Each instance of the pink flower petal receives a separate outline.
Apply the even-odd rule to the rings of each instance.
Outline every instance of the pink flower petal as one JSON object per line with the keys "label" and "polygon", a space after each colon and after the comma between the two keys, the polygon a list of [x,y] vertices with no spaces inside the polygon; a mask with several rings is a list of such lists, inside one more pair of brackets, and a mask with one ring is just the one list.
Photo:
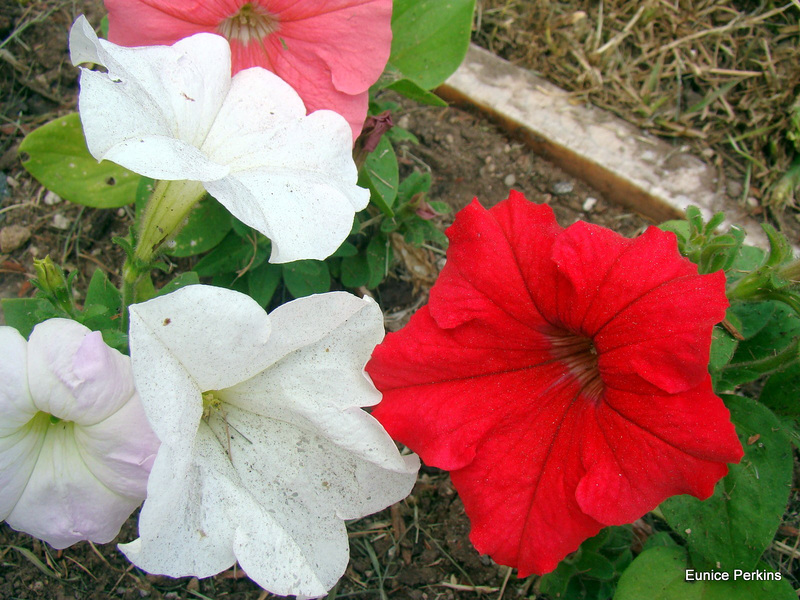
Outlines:
{"label": "pink flower petal", "polygon": [[[261,8],[274,18],[277,30],[265,38],[254,41],[231,40],[233,73],[256,65],[273,71],[295,88],[303,99],[308,112],[323,109],[334,110],[346,118],[351,125],[354,139],[361,130],[367,111],[367,91],[382,73],[390,54],[392,0],[331,0],[326,2],[286,0],[261,0],[249,3]],[[244,0],[217,0],[213,2],[150,0],[105,0],[109,14],[109,39],[114,43],[130,46],[169,44],[199,32],[224,33],[223,23],[248,3]]]}

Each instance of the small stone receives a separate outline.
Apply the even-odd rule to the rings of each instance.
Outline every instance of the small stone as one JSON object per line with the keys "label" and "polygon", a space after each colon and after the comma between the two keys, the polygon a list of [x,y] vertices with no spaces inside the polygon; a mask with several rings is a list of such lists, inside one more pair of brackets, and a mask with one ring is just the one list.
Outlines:
{"label": "small stone", "polygon": [[453,146],[455,143],[455,139],[453,135],[449,133],[445,135],[445,139],[446,143],[450,146]]}
{"label": "small stone", "polygon": [[123,208],[119,208],[116,213],[118,217],[124,217],[126,213],[125,209]]}
{"label": "small stone", "polygon": [[598,202],[597,198],[591,197],[587,197],[582,206],[582,210],[585,212],[590,212]]}
{"label": "small stone", "polygon": [[52,191],[48,191],[45,195],[43,200],[46,205],[51,206],[58,204],[62,201],[62,198]]}
{"label": "small stone", "polygon": [[571,181],[563,181],[559,182],[555,182],[552,186],[551,190],[553,194],[558,195],[563,195],[568,194],[572,192],[574,188],[574,183]]}
{"label": "small stone", "polygon": [[504,179],[504,184],[508,187],[509,187],[513,186],[516,182],[516,178],[514,174],[508,174]]}
{"label": "small stone", "polygon": [[742,184],[740,182],[733,180],[729,180],[726,184],[726,189],[728,196],[734,199],[738,199],[741,197],[743,188]]}
{"label": "small stone", "polygon": [[55,213],[52,219],[52,225],[56,228],[61,230],[65,230],[69,229],[71,225],[71,221],[65,216],[61,213]]}
{"label": "small stone", "polygon": [[26,227],[18,225],[10,225],[0,229],[0,252],[7,253],[14,251],[24,245],[31,238],[31,231]]}

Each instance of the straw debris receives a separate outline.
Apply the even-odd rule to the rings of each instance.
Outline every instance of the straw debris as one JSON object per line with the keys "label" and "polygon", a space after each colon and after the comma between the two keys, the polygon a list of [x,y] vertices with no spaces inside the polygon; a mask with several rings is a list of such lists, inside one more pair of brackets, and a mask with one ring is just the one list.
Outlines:
{"label": "straw debris", "polygon": [[745,183],[741,201],[753,195],[763,204],[779,208],[794,204],[799,180],[800,124],[800,1],[640,0],[478,0],[475,41],[511,61],[531,69],[575,95],[576,101],[587,101],[604,108],[653,133],[692,144],[707,160],[713,159],[719,167],[731,167]]}

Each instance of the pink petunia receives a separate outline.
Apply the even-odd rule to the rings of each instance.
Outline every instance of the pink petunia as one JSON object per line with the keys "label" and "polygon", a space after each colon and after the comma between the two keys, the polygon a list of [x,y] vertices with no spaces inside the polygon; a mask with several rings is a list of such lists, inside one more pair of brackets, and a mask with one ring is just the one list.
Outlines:
{"label": "pink petunia", "polygon": [[333,110],[344,116],[350,123],[354,140],[361,130],[367,111],[369,87],[379,78],[389,58],[392,35],[391,28],[392,0],[255,0],[104,0],[109,16],[109,40],[122,46],[168,45],[199,32],[210,32],[225,36],[230,41],[233,73],[256,65],[273,71],[292,86],[302,98],[309,113],[319,109]]}
{"label": "pink petunia", "polygon": [[460,213],[448,233],[451,242],[446,265],[431,291],[429,304],[418,311],[402,331],[389,335],[376,349],[366,368],[384,398],[373,414],[396,439],[416,451],[427,464],[449,470],[472,524],[471,540],[479,551],[519,570],[519,576],[552,571],[565,556],[605,526],[631,523],[672,495],[688,493],[704,500],[728,470],[726,463],[738,462],[743,454],[727,409],[713,392],[707,370],[712,327],[724,317],[727,306],[724,273],[698,275],[696,266],[679,255],[674,235],[652,227],[637,239],[629,240],[605,228],[581,222],[561,229],[549,207],[528,202],[520,193],[512,192],[510,198],[487,211],[475,201]]}

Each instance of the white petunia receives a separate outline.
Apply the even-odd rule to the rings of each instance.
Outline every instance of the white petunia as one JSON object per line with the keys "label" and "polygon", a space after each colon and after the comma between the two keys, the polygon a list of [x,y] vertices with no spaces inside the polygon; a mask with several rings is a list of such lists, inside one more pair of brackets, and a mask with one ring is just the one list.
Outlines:
{"label": "white petunia", "polygon": [[145,410],[162,443],[152,473],[139,523],[139,539],[120,547],[130,560],[146,571],[173,576],[210,576],[229,568],[237,559],[249,577],[271,592],[316,597],[325,594],[343,574],[348,560],[348,540],[343,520],[366,516],[404,498],[412,489],[420,462],[415,455],[403,457],[381,425],[359,407],[375,405],[381,398],[363,369],[374,347],[384,336],[381,311],[374,301],[339,292],[305,297],[281,306],[268,315],[248,296],[223,288],[195,285],[131,307],[130,339],[134,374]]}
{"label": "white petunia", "polygon": [[272,239],[272,262],[287,262],[302,259],[323,259],[332,254],[351,231],[355,212],[366,207],[370,193],[356,185],[357,173],[352,157],[352,133],[347,121],[334,111],[320,110],[306,116],[302,100],[289,85],[268,70],[257,67],[245,70],[231,78],[230,46],[224,37],[206,33],[197,34],[169,46],[126,48],[98,39],[85,17],[78,17],[69,36],[72,64],[94,63],[105,67],[106,73],[82,68],[79,109],[89,150],[97,160],[109,160],[145,176],[162,180],[199,182],[237,218]]}
{"label": "white petunia", "polygon": [[28,342],[12,327],[0,327],[0,508],[0,517],[12,527],[37,537],[60,549],[82,540],[106,543],[115,537],[124,521],[144,499],[148,475],[158,448],[158,441],[148,424],[133,383],[129,358],[104,344],[100,332],[92,332],[77,322],[65,319],[52,319],[36,325]]}

